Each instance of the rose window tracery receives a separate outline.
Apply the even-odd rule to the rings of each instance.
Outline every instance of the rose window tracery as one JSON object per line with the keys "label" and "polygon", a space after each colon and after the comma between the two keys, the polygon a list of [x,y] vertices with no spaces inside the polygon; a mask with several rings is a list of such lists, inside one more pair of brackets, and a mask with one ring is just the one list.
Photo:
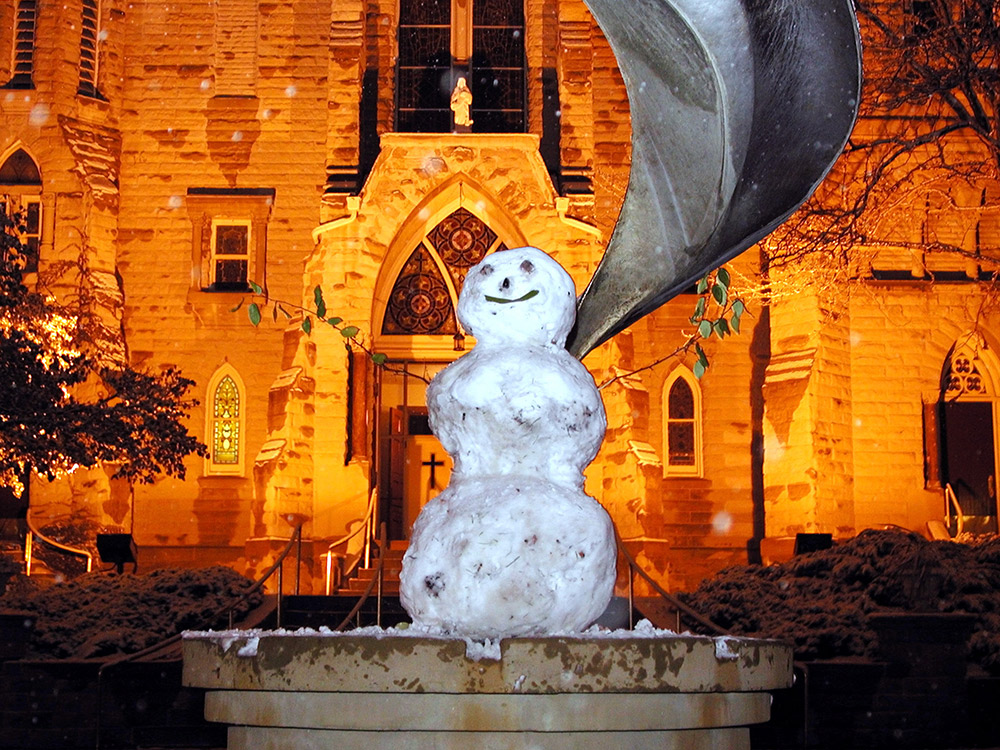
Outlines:
{"label": "rose window tracery", "polygon": [[401,271],[390,295],[382,332],[386,334],[456,334],[454,310],[447,286],[439,270],[426,249],[419,245],[413,252]]}
{"label": "rose window tracery", "polygon": [[948,395],[955,396],[963,394],[980,395],[988,395],[984,379],[978,367],[976,356],[972,352],[963,349],[954,353],[951,358],[948,372],[945,379],[945,390]]}
{"label": "rose window tracery", "polygon": [[458,208],[436,225],[413,252],[400,272],[390,294],[381,333],[401,335],[456,334],[458,330],[451,292],[440,267],[446,269],[456,293],[460,290],[469,269],[492,251],[507,250],[506,245],[498,240],[498,235],[481,219],[466,208]]}
{"label": "rose window tracery", "polygon": [[488,252],[497,239],[497,235],[480,219],[465,208],[459,208],[443,220],[432,230],[427,239],[437,252],[449,270],[457,288],[461,287],[468,269],[480,261]]}

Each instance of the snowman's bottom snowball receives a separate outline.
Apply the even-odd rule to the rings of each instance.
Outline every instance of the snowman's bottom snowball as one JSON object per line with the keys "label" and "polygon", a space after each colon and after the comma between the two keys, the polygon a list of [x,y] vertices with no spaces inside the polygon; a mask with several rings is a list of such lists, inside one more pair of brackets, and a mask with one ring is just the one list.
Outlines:
{"label": "snowman's bottom snowball", "polygon": [[614,591],[616,553],[613,526],[607,511],[583,492],[533,477],[503,476],[461,480],[453,476],[452,485],[425,506],[415,523],[401,573],[401,602],[416,624],[435,631],[477,639],[523,636],[583,630],[603,613]]}

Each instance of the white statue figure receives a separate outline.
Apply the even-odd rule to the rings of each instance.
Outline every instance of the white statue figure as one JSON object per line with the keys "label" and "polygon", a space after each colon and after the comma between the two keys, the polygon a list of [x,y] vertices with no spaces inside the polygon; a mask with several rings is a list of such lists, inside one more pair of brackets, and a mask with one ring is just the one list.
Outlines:
{"label": "white statue figure", "polygon": [[473,123],[470,113],[473,98],[471,90],[468,87],[465,77],[459,77],[450,98],[450,107],[453,112],[455,129],[460,132],[468,132]]}
{"label": "white statue figure", "polygon": [[580,631],[602,614],[613,593],[616,554],[613,527],[607,512],[583,491],[583,469],[595,458],[607,424],[600,395],[589,372],[564,347],[575,318],[575,287],[569,274],[543,251],[527,247],[491,254],[468,272],[456,312],[465,329],[478,339],[475,348],[440,373],[427,388],[427,401],[432,429],[455,462],[449,486],[423,508],[414,526],[401,577],[401,600],[416,624],[438,632],[479,639]]}

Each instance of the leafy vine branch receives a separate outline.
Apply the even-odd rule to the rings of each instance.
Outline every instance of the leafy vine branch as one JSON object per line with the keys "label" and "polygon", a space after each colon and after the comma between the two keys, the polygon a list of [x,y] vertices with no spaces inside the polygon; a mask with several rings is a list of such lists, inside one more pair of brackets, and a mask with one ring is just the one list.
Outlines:
{"label": "leafy vine branch", "polygon": [[[739,333],[742,318],[746,311],[746,304],[731,291],[731,275],[725,267],[706,273],[696,284],[697,299],[693,313],[689,319],[695,330],[685,333],[685,341],[669,353],[644,366],[617,375],[598,386],[602,389],[625,377],[651,369],[668,360],[686,353],[693,349],[697,357],[693,367],[693,374],[700,379],[709,367],[709,359],[700,342],[714,335],[721,339]],[[259,326],[268,312],[275,323],[281,316],[290,321],[295,314],[301,314],[300,328],[309,336],[314,329],[314,322],[328,325],[337,330],[350,346],[355,346],[366,353],[375,365],[391,372],[415,378],[429,384],[428,379],[416,373],[392,367],[388,362],[388,355],[373,350],[361,337],[361,331],[358,326],[346,324],[342,318],[329,313],[321,287],[317,285],[313,291],[313,304],[311,308],[298,304],[271,298],[261,286],[251,281],[251,301],[247,306],[248,317],[252,325]],[[244,306],[245,298],[229,311],[237,312]]]}
{"label": "leafy vine branch", "polygon": [[[287,320],[292,320],[293,312],[302,314],[301,329],[310,337],[314,327],[314,321],[330,326],[339,332],[349,346],[355,346],[364,351],[375,365],[391,372],[415,378],[429,384],[429,380],[419,374],[392,367],[388,362],[388,354],[374,351],[361,337],[361,331],[358,326],[346,324],[341,317],[329,314],[322,289],[318,284],[313,291],[313,305],[311,309],[301,305],[281,300],[271,299],[262,287],[251,280],[249,284],[253,293],[247,309],[249,320],[256,328],[262,321],[269,306],[272,319],[275,323],[281,315]],[[237,312],[243,305],[246,300],[242,299],[230,312]]]}
{"label": "leafy vine branch", "polygon": [[696,330],[684,333],[684,341],[673,350],[645,365],[614,376],[600,385],[598,389],[604,389],[619,380],[654,368],[664,362],[687,353],[693,349],[697,358],[692,369],[696,378],[701,379],[709,367],[709,359],[700,342],[714,335],[721,339],[740,332],[743,316],[748,313],[745,302],[731,291],[731,275],[724,266],[714,271],[707,272],[696,284],[697,299],[693,313],[689,320]]}

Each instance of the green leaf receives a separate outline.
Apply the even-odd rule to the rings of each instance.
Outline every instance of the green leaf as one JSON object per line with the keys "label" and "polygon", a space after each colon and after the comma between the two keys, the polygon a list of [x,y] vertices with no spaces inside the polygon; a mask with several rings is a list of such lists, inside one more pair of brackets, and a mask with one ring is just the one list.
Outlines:
{"label": "green leaf", "polygon": [[693,369],[693,373],[697,379],[701,379],[705,373],[706,369],[707,369],[705,363],[704,365],[700,359],[694,363]]}
{"label": "green leaf", "polygon": [[712,323],[707,320],[702,320],[698,327],[698,331],[702,338],[707,338],[711,336],[712,332]]}
{"label": "green leaf", "polygon": [[731,333],[728,323],[724,318],[722,318],[714,322],[713,328],[716,334],[719,338],[723,338]]}
{"label": "green leaf", "polygon": [[242,306],[245,300],[241,298],[240,302],[234,307],[230,309],[231,314],[232,313],[237,312]]}
{"label": "green leaf", "polygon": [[251,322],[254,326],[258,326],[261,321],[261,312],[258,303],[251,303],[248,307],[248,315]]}
{"label": "green leaf", "polygon": [[338,325],[343,322],[342,318],[334,316],[332,316],[325,321],[332,326],[336,327]]}
{"label": "green leaf", "polygon": [[696,290],[698,294],[703,294],[707,291],[708,287],[708,273],[698,281]]}
{"label": "green leaf", "polygon": [[738,334],[740,331],[740,316],[734,314],[731,318],[729,325],[734,332]]}
{"label": "green leaf", "polygon": [[249,286],[255,294],[263,294],[263,290],[262,287],[253,281],[248,281]]}
{"label": "green leaf", "polygon": [[733,302],[732,309],[733,314],[738,317],[742,316],[746,310],[745,305],[741,300],[738,299]]}
{"label": "green leaf", "polygon": [[697,320],[703,317],[705,312],[706,306],[706,297],[700,297],[696,304],[694,316]]}
{"label": "green leaf", "polygon": [[695,349],[698,356],[698,360],[706,369],[708,366],[708,359],[706,354],[700,344],[695,343]]}
{"label": "green leaf", "polygon": [[346,338],[354,338],[358,334],[360,329],[356,326],[346,326],[340,330],[341,335]]}
{"label": "green leaf", "polygon": [[373,363],[380,366],[385,364],[388,358],[387,354],[381,353],[373,353],[371,356]]}
{"label": "green leaf", "polygon": [[727,290],[723,285],[716,283],[712,289],[712,296],[718,304],[724,306],[728,298]]}
{"label": "green leaf", "polygon": [[720,267],[717,272],[716,278],[717,283],[722,284],[727,290],[730,286],[731,278],[729,272],[724,267]]}
{"label": "green leaf", "polygon": [[301,328],[307,335],[311,335],[312,325],[311,318],[307,316],[303,320],[301,324]]}
{"label": "green leaf", "polygon": [[314,298],[317,318],[325,318],[326,312],[326,306],[321,287],[318,284],[314,289]]}

